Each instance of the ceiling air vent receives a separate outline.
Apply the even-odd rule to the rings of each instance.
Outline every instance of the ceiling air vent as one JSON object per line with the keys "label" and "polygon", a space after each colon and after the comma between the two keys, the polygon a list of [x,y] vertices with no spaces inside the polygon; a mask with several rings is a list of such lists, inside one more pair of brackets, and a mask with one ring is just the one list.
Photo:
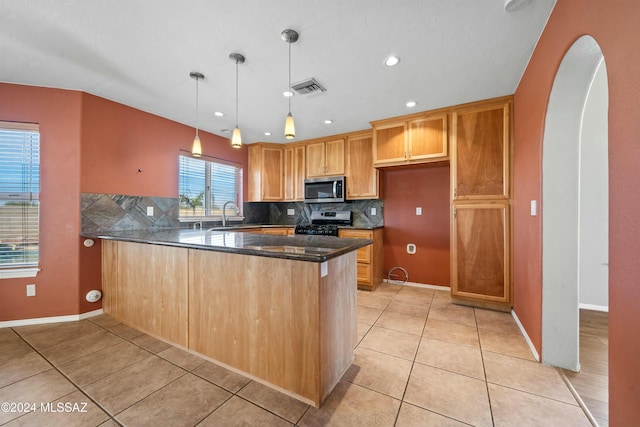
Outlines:
{"label": "ceiling air vent", "polygon": [[313,93],[317,93],[326,91],[326,89],[317,82],[314,77],[300,82],[296,83],[292,85],[292,89],[299,94],[303,95]]}

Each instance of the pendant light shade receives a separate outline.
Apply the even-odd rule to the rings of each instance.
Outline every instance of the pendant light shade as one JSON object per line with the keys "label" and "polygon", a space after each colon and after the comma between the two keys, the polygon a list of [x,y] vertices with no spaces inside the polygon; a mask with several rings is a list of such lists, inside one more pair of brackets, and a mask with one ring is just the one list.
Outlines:
{"label": "pendant light shade", "polygon": [[287,139],[291,139],[295,138],[295,126],[293,117],[291,113],[292,112],[289,112],[286,118],[285,125],[285,138]]}
{"label": "pendant light shade", "polygon": [[200,79],[204,79],[204,74],[197,72],[191,72],[190,77],[196,80],[196,127],[195,129],[196,133],[193,141],[192,148],[191,152],[194,157],[201,157],[202,153],[202,148],[200,139],[198,133],[198,116],[199,110],[198,112],[199,107],[198,102],[199,101],[198,96],[199,95],[198,90],[198,83]]}
{"label": "pendant light shade", "polygon": [[235,127],[233,130],[231,142],[231,146],[234,148],[241,148],[242,144],[241,133],[239,128]]}
{"label": "pendant light shade", "polygon": [[202,153],[201,141],[198,135],[196,135],[193,142],[191,152],[194,157],[201,157]]}
{"label": "pendant light shade", "polygon": [[232,134],[231,145],[234,148],[241,148],[242,144],[241,133],[238,124],[238,76],[238,65],[245,62],[245,58],[242,54],[236,53],[230,53],[229,58],[235,62],[236,66],[236,124]]}
{"label": "pendant light shade", "polygon": [[299,34],[294,30],[290,29],[285,29],[281,34],[282,39],[289,44],[288,53],[289,53],[288,68],[288,90],[291,96],[288,96],[289,110],[286,118],[284,135],[286,139],[291,139],[295,138],[295,126],[293,117],[291,113],[291,98],[293,95],[291,84],[291,44],[296,42],[299,38]]}

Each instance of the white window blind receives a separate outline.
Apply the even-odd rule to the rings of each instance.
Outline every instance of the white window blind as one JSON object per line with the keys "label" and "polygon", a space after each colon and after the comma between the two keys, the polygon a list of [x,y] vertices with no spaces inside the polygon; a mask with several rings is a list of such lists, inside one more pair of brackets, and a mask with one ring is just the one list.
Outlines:
{"label": "white window blind", "polygon": [[[180,155],[179,160],[179,181],[180,217],[196,217],[221,216],[224,204],[229,201],[234,202],[241,210],[242,206],[242,168],[236,164],[219,160],[206,160]],[[228,208],[227,213],[233,213]]]}
{"label": "white window blind", "polygon": [[39,259],[39,208],[40,174],[39,168],[40,158],[40,138],[38,124],[32,124],[4,122],[0,121],[0,269],[16,268],[37,266]]}

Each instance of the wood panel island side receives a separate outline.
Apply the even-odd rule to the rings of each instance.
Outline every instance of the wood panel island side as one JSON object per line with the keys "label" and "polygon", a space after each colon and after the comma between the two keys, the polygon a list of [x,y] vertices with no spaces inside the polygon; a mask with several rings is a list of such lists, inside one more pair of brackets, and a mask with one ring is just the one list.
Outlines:
{"label": "wood panel island side", "polygon": [[158,232],[140,231],[85,235],[102,239],[104,311],[125,324],[204,356],[220,365],[277,389],[318,408],[351,364],[356,341],[356,249],[371,244],[370,240],[315,236],[274,236],[232,232],[171,230]]}

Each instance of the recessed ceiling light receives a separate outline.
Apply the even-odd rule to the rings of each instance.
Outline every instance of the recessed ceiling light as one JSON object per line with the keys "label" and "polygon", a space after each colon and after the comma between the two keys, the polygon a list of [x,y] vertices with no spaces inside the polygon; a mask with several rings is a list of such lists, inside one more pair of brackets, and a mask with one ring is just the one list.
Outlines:
{"label": "recessed ceiling light", "polygon": [[395,65],[399,63],[400,59],[399,57],[395,56],[392,55],[385,59],[384,63],[385,65],[390,67]]}
{"label": "recessed ceiling light", "polygon": [[270,136],[273,134],[270,132],[264,132],[264,135],[266,136]]}
{"label": "recessed ceiling light", "polygon": [[283,91],[283,95],[286,97],[291,97],[293,96],[293,92],[289,91],[285,91],[284,93]]}
{"label": "recessed ceiling light", "polygon": [[218,117],[223,117],[224,115],[224,113],[220,112],[216,111],[218,112],[214,112],[214,115]]}
{"label": "recessed ceiling light", "polygon": [[406,103],[406,106],[410,108],[415,107],[417,103],[414,101],[410,101]]}
{"label": "recessed ceiling light", "polygon": [[333,120],[327,119],[328,120],[324,120],[325,125],[326,124],[330,124],[333,123]]}

